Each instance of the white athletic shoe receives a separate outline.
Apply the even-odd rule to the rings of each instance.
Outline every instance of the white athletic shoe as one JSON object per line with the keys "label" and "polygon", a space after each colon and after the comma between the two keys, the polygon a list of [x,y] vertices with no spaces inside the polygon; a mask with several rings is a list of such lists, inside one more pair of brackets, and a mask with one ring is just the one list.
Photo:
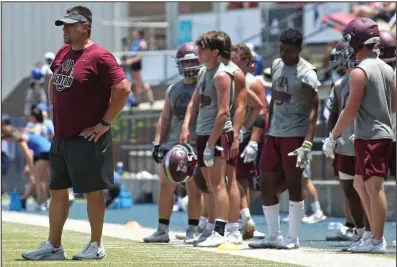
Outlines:
{"label": "white athletic shoe", "polygon": [[293,239],[289,237],[285,237],[287,238],[284,238],[282,244],[277,248],[284,249],[295,249],[299,248],[300,244],[299,243],[299,238]]}
{"label": "white athletic shoe", "polygon": [[161,229],[157,229],[153,234],[148,237],[146,237],[142,240],[146,243],[168,243],[170,240],[168,231]]}
{"label": "white athletic shoe", "polygon": [[195,239],[197,235],[196,233],[197,232],[192,229],[189,229],[189,227],[186,231],[186,235],[184,239],[184,243],[187,244],[194,244]]}
{"label": "white athletic shoe", "polygon": [[217,232],[214,230],[212,233],[205,241],[195,244],[195,246],[200,247],[217,247],[222,244],[226,242],[228,240],[223,236],[222,236]]}
{"label": "white athletic shoe", "polygon": [[[304,223],[309,220],[309,217],[305,214],[303,214],[301,222]],[[281,218],[281,222],[285,223],[289,223],[289,214],[288,216],[283,218],[282,220]]]}
{"label": "white athletic shoe", "polygon": [[366,231],[361,235],[363,236],[360,236],[359,240],[355,241],[353,241],[347,249],[343,250],[344,251],[349,251],[351,252],[354,247],[360,246],[364,243],[365,243],[367,239],[371,239],[372,237],[372,233],[368,231]]}
{"label": "white athletic shoe", "polygon": [[227,241],[236,245],[239,245],[243,243],[243,238],[240,232],[240,231],[236,230],[238,231],[230,232],[226,232],[226,237]]}
{"label": "white athletic shoe", "polygon": [[356,241],[360,238],[356,235],[354,228],[350,228],[345,226],[341,226],[333,235],[329,236],[327,236],[326,239],[328,241]]}
{"label": "white athletic shoe", "polygon": [[351,251],[351,252],[356,253],[368,253],[381,254],[385,254],[387,245],[386,240],[383,238],[381,243],[380,244],[376,246],[372,244],[372,238],[368,238],[360,245],[352,248]]}
{"label": "white athletic shoe", "polygon": [[315,213],[308,217],[306,217],[306,216],[302,218],[302,223],[312,224],[320,222],[326,220],[327,218],[323,213],[322,211]]}
{"label": "white athletic shoe", "polygon": [[252,218],[247,218],[247,220],[243,222],[243,226],[241,231],[242,237],[244,240],[253,238],[254,237],[254,233],[256,229],[256,226]]}
{"label": "white athletic shoe", "polygon": [[262,239],[266,238],[266,234],[259,231],[255,230],[253,238],[256,239]]}
{"label": "white athletic shoe", "polygon": [[98,242],[92,242],[88,244],[84,247],[84,248],[79,254],[73,255],[72,259],[75,260],[99,260],[104,258],[105,256],[105,250],[102,245],[100,248],[97,243]]}
{"label": "white athletic shoe", "polygon": [[58,248],[53,247],[50,243],[51,242],[47,241],[41,244],[38,248],[34,250],[28,251],[22,253],[22,258],[26,259],[27,260],[64,260],[66,259],[66,255],[62,246]]}
{"label": "white athletic shoe", "polygon": [[206,240],[210,235],[211,237],[211,233],[206,230],[208,229],[204,229],[204,231],[200,234],[193,240],[193,244],[197,244],[202,242]]}
{"label": "white athletic shoe", "polygon": [[247,245],[251,248],[279,248],[283,243],[283,236],[281,235],[277,236],[269,236],[261,240],[256,242],[250,243]]}

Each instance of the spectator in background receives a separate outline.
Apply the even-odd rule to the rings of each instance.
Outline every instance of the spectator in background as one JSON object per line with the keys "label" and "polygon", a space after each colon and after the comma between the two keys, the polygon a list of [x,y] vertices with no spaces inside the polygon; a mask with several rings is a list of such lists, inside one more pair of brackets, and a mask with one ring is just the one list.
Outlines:
{"label": "spectator in background", "polygon": [[[1,150],[1,173],[4,177],[7,173],[9,165],[9,162],[14,160],[15,159],[16,145],[12,140],[8,140],[4,139],[2,135]],[[11,125],[11,121],[9,115],[7,114],[3,114],[1,118],[1,124],[2,128],[4,126]]]}
{"label": "spectator in background", "polygon": [[263,63],[263,59],[262,56],[258,55],[254,50],[254,45],[251,43],[246,43],[246,44],[251,51],[252,55],[254,59],[253,62],[255,65],[255,70],[253,73],[255,76],[260,75],[262,75],[262,72],[264,67]]}
{"label": "spectator in background", "polygon": [[25,128],[21,129],[23,131],[40,135],[47,139],[51,140],[49,137],[50,134],[53,135],[53,130],[51,134],[48,128],[44,123],[44,119],[43,112],[35,106],[34,106],[31,112],[29,120]]}
{"label": "spectator in background", "polygon": [[133,36],[134,40],[130,47],[130,51],[132,52],[132,56],[125,61],[125,65],[130,66],[131,75],[133,80],[131,81],[134,94],[136,99],[137,105],[139,105],[141,101],[141,92],[143,88],[146,93],[148,100],[152,105],[154,101],[153,98],[153,94],[151,90],[150,86],[144,86],[141,73],[142,67],[142,60],[144,52],[148,50],[148,45],[144,38],[144,30],[138,29],[133,31]]}
{"label": "spectator in background", "polygon": [[50,119],[48,114],[49,110],[49,108],[47,104],[45,103],[39,103],[36,107],[37,109],[41,111],[43,119],[43,124],[45,128],[46,132],[46,137],[51,141],[54,135],[54,126],[52,120],[53,119]]}
{"label": "spectator in background", "polygon": [[379,20],[384,20],[385,22],[389,22],[393,15],[396,11],[396,2],[392,1],[394,2],[372,2],[368,4],[362,5],[353,6],[352,11],[353,15],[357,16],[358,17],[367,17],[372,19],[376,21]]}
{"label": "spectator in background", "polygon": [[45,90],[45,78],[41,70],[43,65],[41,62],[37,63],[36,67],[32,70],[31,74],[29,87],[27,90],[25,98],[24,115],[27,116],[30,114],[32,105],[36,105],[40,103],[47,103],[47,96]]}
{"label": "spectator in background", "polygon": [[55,57],[54,53],[50,52],[46,52],[48,53],[45,53],[44,58],[46,64],[43,65],[41,69],[41,71],[45,78],[46,77],[50,77],[52,75],[52,71],[51,71],[50,67]]}

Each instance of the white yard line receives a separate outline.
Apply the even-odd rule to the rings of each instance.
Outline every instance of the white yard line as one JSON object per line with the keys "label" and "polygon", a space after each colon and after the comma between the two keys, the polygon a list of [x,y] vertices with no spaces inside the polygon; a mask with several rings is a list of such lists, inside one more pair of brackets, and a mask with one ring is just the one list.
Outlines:
{"label": "white yard line", "polygon": [[[369,267],[390,267],[395,266],[395,258],[377,257],[366,255],[343,253],[337,253],[324,250],[304,247],[297,250],[253,250],[248,248],[247,242],[240,246],[242,250],[237,250],[221,251],[217,249],[209,248],[193,248],[211,252],[232,254],[247,257],[286,263],[296,264],[305,266],[316,267],[322,266],[325,267],[360,267],[364,266]],[[107,236],[138,241],[140,241],[146,236],[150,235],[156,229],[148,228],[134,229],[123,226],[125,225],[104,223],[103,235]],[[22,223],[24,224],[49,227],[48,216],[6,211],[2,211],[2,220],[6,222]],[[89,221],[68,219],[65,225],[65,230],[70,230],[85,233],[90,233]],[[180,234],[183,232],[175,232],[173,231],[169,233],[172,240],[169,245],[183,246],[192,248],[194,247],[184,245],[179,241],[174,240],[176,234]]]}

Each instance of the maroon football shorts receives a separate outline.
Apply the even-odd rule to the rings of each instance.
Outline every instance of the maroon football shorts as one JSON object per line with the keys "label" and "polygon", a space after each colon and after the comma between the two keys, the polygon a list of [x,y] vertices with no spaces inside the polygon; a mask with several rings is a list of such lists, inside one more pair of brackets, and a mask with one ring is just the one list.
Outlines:
{"label": "maroon football shorts", "polygon": [[391,154],[389,166],[390,170],[390,174],[395,177],[396,177],[396,142],[393,142],[392,145],[392,154]]}
{"label": "maroon football shorts", "polygon": [[[237,157],[230,158],[230,148],[233,142],[233,140],[234,136],[233,131],[230,131],[226,133],[222,133],[220,137],[216,142],[216,146],[219,146],[223,148],[223,151],[215,150],[214,156],[219,156],[227,160],[227,164],[233,166],[237,166]],[[197,153],[198,161],[198,166],[201,167],[206,167],[203,160],[203,154],[208,140],[210,136],[208,135],[202,136],[204,135],[197,135],[196,138]]]}
{"label": "maroon football shorts", "polygon": [[339,180],[338,165],[337,163],[338,161],[339,154],[335,153],[335,157],[334,157],[332,165],[334,174],[335,177],[336,175],[337,180]]}
{"label": "maroon football shorts", "polygon": [[348,156],[340,154],[334,154],[339,156],[334,158],[337,159],[336,164],[337,171],[340,172],[353,176],[355,175],[355,156]]}
{"label": "maroon football shorts", "polygon": [[392,154],[392,139],[383,139],[369,140],[355,139],[354,145],[355,147],[356,162],[355,167],[355,174],[362,176],[364,181],[367,181],[370,177],[375,176],[382,177],[386,178],[389,164]]}
{"label": "maroon football shorts", "polygon": [[258,163],[260,159],[262,152],[263,145],[264,141],[260,142],[258,145],[258,153],[257,158],[254,162],[244,163],[244,158],[240,157],[243,152],[245,148],[248,144],[250,140],[250,137],[246,137],[240,145],[239,150],[239,155],[237,159],[237,165],[236,176],[238,181],[245,180],[255,177],[259,175]]}
{"label": "maroon football shorts", "polygon": [[263,147],[263,152],[260,161],[259,165],[259,169],[264,172],[284,172],[287,170],[296,169],[297,156],[288,156],[289,153],[299,148],[302,144],[304,140],[304,137],[281,137],[267,136],[265,143]]}

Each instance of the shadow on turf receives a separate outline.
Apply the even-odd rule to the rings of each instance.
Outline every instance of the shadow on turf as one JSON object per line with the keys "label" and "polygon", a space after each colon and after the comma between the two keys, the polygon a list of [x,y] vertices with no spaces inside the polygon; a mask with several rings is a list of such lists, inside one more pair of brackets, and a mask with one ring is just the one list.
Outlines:
{"label": "shadow on turf", "polygon": [[18,258],[13,260],[16,260],[14,261],[21,262],[61,262],[66,261],[71,262],[75,262],[77,263],[82,261],[78,260],[68,259],[68,258],[64,260],[31,260]]}

